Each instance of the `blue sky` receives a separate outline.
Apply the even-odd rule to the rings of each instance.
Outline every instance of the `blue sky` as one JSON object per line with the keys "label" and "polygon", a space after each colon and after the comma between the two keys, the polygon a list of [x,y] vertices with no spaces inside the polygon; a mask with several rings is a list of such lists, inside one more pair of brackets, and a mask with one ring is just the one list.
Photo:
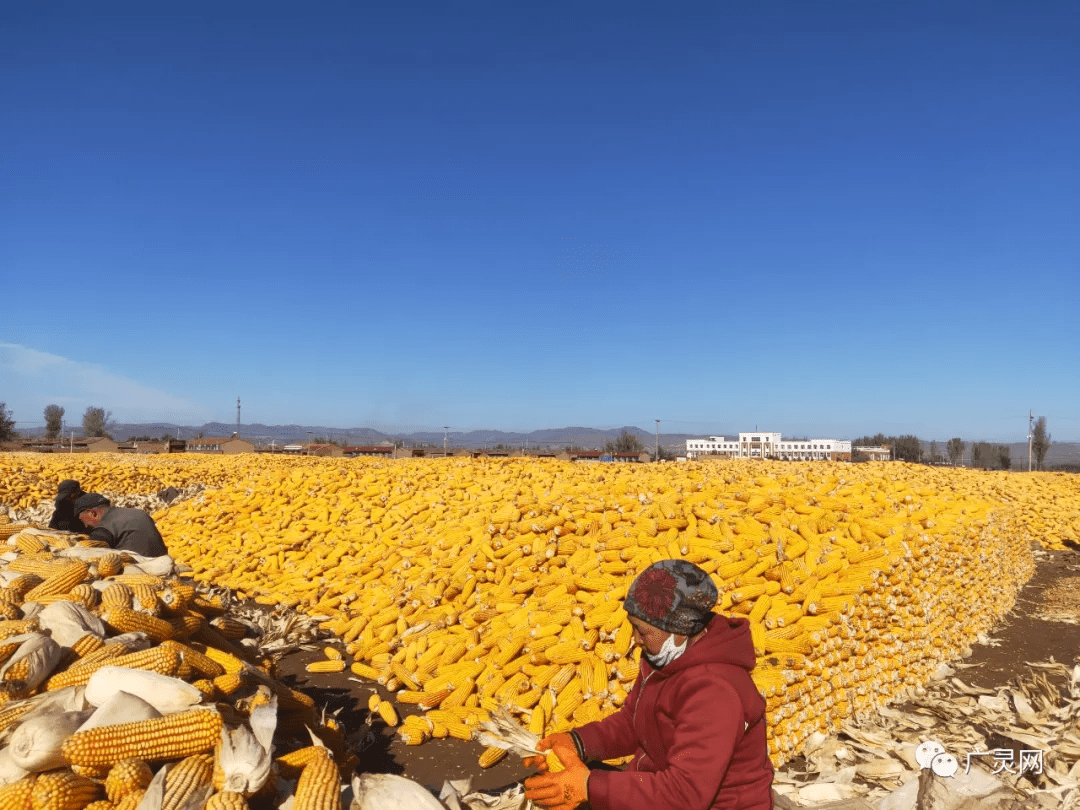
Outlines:
{"label": "blue sky", "polygon": [[877,432],[1004,440],[1024,439],[1029,407],[1046,416],[1055,439],[1080,439],[1077,309],[1080,286],[1080,6],[1070,3],[597,3],[191,4],[7,4],[0,14],[0,270],[8,303],[0,323],[0,396],[21,423],[40,422],[47,403],[64,404],[70,422],[93,404],[129,421],[232,421],[239,394],[245,422],[458,429],[636,425],[680,432],[764,429],[842,438]]}

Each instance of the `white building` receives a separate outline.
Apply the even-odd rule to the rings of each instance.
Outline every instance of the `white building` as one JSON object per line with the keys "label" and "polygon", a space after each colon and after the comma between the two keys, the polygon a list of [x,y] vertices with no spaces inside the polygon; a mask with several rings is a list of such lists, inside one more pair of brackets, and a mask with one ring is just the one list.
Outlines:
{"label": "white building", "polygon": [[891,459],[891,448],[883,446],[855,446],[853,451],[866,455],[870,461],[887,461]]}
{"label": "white building", "polygon": [[719,436],[687,440],[686,458],[692,459],[705,455],[727,458],[746,458],[790,460],[823,460],[850,459],[851,441],[828,439],[798,439],[784,440],[780,433],[760,432],[740,432],[738,439]]}

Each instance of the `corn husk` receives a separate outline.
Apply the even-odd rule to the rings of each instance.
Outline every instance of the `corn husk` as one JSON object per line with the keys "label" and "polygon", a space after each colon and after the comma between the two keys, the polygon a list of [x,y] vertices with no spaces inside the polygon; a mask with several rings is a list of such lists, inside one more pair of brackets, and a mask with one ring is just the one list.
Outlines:
{"label": "corn husk", "polygon": [[39,713],[20,724],[13,734],[8,749],[12,760],[18,767],[31,772],[42,772],[61,767],[67,764],[61,753],[61,747],[64,741],[88,719],[92,713],[88,711],[76,711],[72,712],[49,712]]}
{"label": "corn husk", "polygon": [[195,687],[179,679],[149,671],[128,669],[124,667],[106,666],[94,672],[86,686],[86,699],[91,705],[101,706],[118,692],[126,692],[141,698],[163,714],[188,710],[202,702],[202,693]]}
{"label": "corn husk", "polygon": [[423,786],[408,778],[391,774],[377,774],[365,773],[353,777],[352,784],[353,799],[348,810],[446,810],[445,806]]}
{"label": "corn husk", "polygon": [[271,774],[273,762],[273,737],[277,722],[277,700],[276,695],[269,704],[258,707],[251,712],[248,725],[242,725],[232,730],[223,727],[221,742],[216,752],[217,763],[214,788],[250,796],[262,788]]}
{"label": "corn husk", "polygon": [[12,758],[10,749],[6,747],[0,750],[0,787],[9,784],[27,776],[30,772],[18,766]]}
{"label": "corn husk", "polygon": [[158,718],[162,716],[161,712],[148,702],[137,696],[123,691],[115,693],[95,709],[78,731],[83,731],[101,726],[118,724]]}
{"label": "corn husk", "polygon": [[87,633],[91,633],[103,639],[107,634],[104,624],[81,603],[70,601],[58,601],[45,606],[37,617],[42,631],[49,633],[51,638],[63,647],[71,647],[76,641]]}
{"label": "corn husk", "polygon": [[527,757],[543,753],[535,749],[540,737],[522,727],[507,709],[498,709],[490,713],[490,719],[481,723],[480,730],[474,736],[479,742],[486,746],[504,749],[521,757]]}
{"label": "corn husk", "polygon": [[33,633],[6,639],[10,643],[20,639],[23,643],[0,669],[0,679],[4,676],[13,664],[25,658],[29,658],[29,673],[25,679],[17,683],[15,690],[17,694],[26,694],[32,691],[48,677],[61,659],[62,653],[60,645],[49,637],[40,633]]}

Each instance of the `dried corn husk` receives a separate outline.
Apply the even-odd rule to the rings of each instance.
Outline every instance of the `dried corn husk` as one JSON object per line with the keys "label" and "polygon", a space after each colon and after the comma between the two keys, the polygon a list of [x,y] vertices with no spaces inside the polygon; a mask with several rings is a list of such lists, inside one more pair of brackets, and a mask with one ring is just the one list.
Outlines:
{"label": "dried corn husk", "polygon": [[123,691],[119,691],[113,694],[92,712],[85,722],[77,730],[82,731],[102,726],[159,718],[163,715],[151,704],[139,697]]}
{"label": "dried corn husk", "polygon": [[59,662],[62,655],[61,647],[56,641],[40,633],[34,633],[7,639],[9,643],[18,640],[22,641],[21,645],[0,669],[1,679],[15,663],[24,659],[29,659],[29,672],[26,678],[19,681],[14,691],[24,694],[31,692],[48,677]]}
{"label": "dried corn husk", "polygon": [[153,672],[106,665],[94,672],[86,686],[86,699],[91,705],[101,706],[118,692],[126,692],[141,698],[163,714],[187,710],[202,702],[203,694],[195,687],[179,679]]}
{"label": "dried corn husk", "polygon": [[9,784],[27,776],[30,772],[20,767],[14,762],[9,748],[5,747],[0,752],[0,787]]}
{"label": "dried corn husk", "polygon": [[101,620],[80,603],[71,601],[57,601],[46,606],[37,616],[42,631],[49,633],[51,638],[63,647],[70,647],[80,638],[89,632],[103,639],[106,635],[106,630]]}
{"label": "dried corn husk", "polygon": [[220,791],[229,791],[251,796],[263,787],[270,775],[273,763],[273,737],[277,722],[277,699],[275,695],[270,703],[253,709],[249,719],[250,727],[242,725],[232,731],[223,727],[221,743],[216,753],[215,788]]}
{"label": "dried corn husk", "polygon": [[445,806],[424,787],[411,779],[391,774],[377,774],[365,773],[353,777],[351,784],[353,795],[349,810],[445,810]]}
{"label": "dried corn husk", "polygon": [[61,747],[64,741],[82,725],[91,715],[91,711],[75,711],[73,712],[42,712],[22,722],[14,732],[8,747],[12,761],[19,767],[31,772],[41,772],[61,767],[67,764],[61,753]]}
{"label": "dried corn husk", "polygon": [[541,754],[536,748],[540,737],[522,727],[507,709],[498,709],[490,713],[490,719],[479,724],[481,729],[474,737],[483,745],[503,749],[522,757],[526,757]]}

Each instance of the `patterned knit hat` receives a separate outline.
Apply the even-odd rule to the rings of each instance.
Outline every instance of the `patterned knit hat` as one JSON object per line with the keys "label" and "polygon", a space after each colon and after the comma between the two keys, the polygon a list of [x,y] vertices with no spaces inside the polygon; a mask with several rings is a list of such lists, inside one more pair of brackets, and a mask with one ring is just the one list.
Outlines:
{"label": "patterned knit hat", "polygon": [[635,578],[623,603],[624,609],[632,616],[668,632],[683,635],[694,635],[704,629],[711,617],[718,595],[717,588],[707,573],[696,565],[682,559],[670,559],[655,563]]}

